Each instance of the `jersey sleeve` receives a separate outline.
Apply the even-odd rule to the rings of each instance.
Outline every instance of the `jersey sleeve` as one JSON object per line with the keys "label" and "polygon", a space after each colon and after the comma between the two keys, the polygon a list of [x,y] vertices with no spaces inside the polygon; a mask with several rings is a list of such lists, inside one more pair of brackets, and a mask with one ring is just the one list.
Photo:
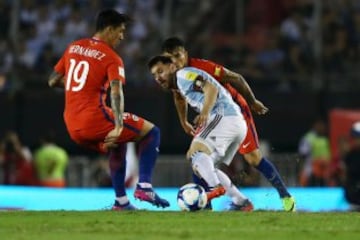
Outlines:
{"label": "jersey sleeve", "polygon": [[64,55],[57,63],[54,68],[54,71],[57,73],[64,75],[65,74],[65,70]]}
{"label": "jersey sleeve", "polygon": [[190,62],[191,64],[191,66],[198,68],[206,72],[212,76],[218,81],[223,77],[224,72],[224,68],[223,66],[216,63],[208,60],[198,59],[194,59]]}
{"label": "jersey sleeve", "polygon": [[179,70],[176,75],[177,81],[177,86],[182,93],[187,92],[194,89],[193,88],[196,79],[198,75],[196,72],[189,71],[182,69],[183,70]]}
{"label": "jersey sleeve", "polygon": [[206,81],[208,81],[207,76],[202,74],[201,72],[195,70],[184,70],[184,69],[177,72],[177,83],[179,90],[185,92],[189,91],[193,91],[202,92],[203,90],[203,85],[204,87]]}
{"label": "jersey sleeve", "polygon": [[125,83],[125,72],[123,63],[121,59],[119,57],[118,59],[114,59],[108,66],[107,70],[107,74],[109,81],[116,80],[120,80],[124,85]]}

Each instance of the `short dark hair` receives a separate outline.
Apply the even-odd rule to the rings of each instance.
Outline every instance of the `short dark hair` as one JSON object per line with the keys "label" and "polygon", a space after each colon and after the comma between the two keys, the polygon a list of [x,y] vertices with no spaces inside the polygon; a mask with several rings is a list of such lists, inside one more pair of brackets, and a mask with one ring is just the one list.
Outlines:
{"label": "short dark hair", "polygon": [[132,21],[132,20],[128,15],[120,13],[115,10],[111,9],[106,9],[99,12],[96,19],[96,32],[104,30],[107,26],[116,27],[122,24],[126,24]]}
{"label": "short dark hair", "polygon": [[148,68],[150,69],[156,64],[160,62],[164,64],[168,64],[173,63],[170,57],[164,56],[162,55],[158,55],[153,57],[149,60],[148,64]]}
{"label": "short dark hair", "polygon": [[181,47],[185,48],[185,44],[184,41],[177,37],[170,37],[163,42],[162,47],[162,52],[171,52],[175,50],[176,48]]}

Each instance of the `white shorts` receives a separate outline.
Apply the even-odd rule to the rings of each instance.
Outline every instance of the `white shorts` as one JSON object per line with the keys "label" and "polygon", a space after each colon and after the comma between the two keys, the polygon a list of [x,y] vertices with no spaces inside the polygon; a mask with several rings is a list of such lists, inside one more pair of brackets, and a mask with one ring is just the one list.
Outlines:
{"label": "white shorts", "polygon": [[196,135],[193,140],[193,142],[199,142],[207,146],[211,150],[213,159],[215,164],[222,162],[229,165],[237,151],[238,147],[242,142],[245,138],[247,131],[247,126],[245,121],[242,116],[230,116],[212,115],[206,125]]}

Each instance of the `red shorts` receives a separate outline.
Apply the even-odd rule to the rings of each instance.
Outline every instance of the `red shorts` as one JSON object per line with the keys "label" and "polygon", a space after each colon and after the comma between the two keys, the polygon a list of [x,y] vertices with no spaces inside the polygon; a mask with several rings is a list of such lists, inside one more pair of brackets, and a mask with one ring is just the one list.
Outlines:
{"label": "red shorts", "polygon": [[251,152],[259,148],[259,143],[256,129],[254,121],[249,106],[246,104],[241,104],[241,109],[248,128],[246,136],[242,143],[240,145],[238,151],[241,154],[246,154]]}
{"label": "red shorts", "polygon": [[242,143],[239,147],[238,152],[241,154],[246,154],[252,152],[257,149],[259,148],[259,143],[255,125],[251,112],[251,111],[246,101],[242,95],[238,93],[236,89],[234,88],[229,84],[224,84],[225,87],[229,92],[233,98],[240,107],[248,128],[246,137]]}
{"label": "red shorts", "polygon": [[[68,130],[70,136],[73,141],[80,145],[97,151],[103,153],[107,152],[104,146],[104,140],[107,135],[110,131],[114,129],[114,117],[111,111],[107,111],[107,113],[93,118],[94,120],[93,124],[95,124],[90,128],[84,129]],[[118,139],[117,143],[124,143],[132,141],[136,137],[140,135],[145,120],[131,113],[124,113],[123,117],[123,121],[124,127],[122,132]]]}

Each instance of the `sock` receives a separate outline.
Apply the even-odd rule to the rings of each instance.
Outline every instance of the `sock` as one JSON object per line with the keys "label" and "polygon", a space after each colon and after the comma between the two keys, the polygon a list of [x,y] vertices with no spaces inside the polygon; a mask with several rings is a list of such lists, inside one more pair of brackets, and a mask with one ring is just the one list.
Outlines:
{"label": "sock", "polygon": [[152,184],[151,184],[147,182],[139,182],[138,185],[142,188],[152,188]]}
{"label": "sock", "polygon": [[144,183],[151,183],[152,174],[156,161],[158,154],[160,142],[160,131],[158,127],[154,126],[144,138],[139,141],[139,148],[138,152],[139,156],[139,182]]}
{"label": "sock", "polygon": [[192,175],[193,182],[203,187],[206,192],[210,191],[210,189],[208,185],[205,180],[201,178],[193,172]]}
{"label": "sock", "polygon": [[290,197],[291,196],[287,190],[285,185],[280,175],[273,164],[265,158],[262,158],[258,166],[255,167],[268,179],[268,180],[277,190],[279,194],[280,198],[286,197]]}
{"label": "sock", "polygon": [[115,197],[116,201],[115,205],[117,203],[119,205],[123,206],[129,203],[129,201],[127,197],[128,196],[123,196],[121,197],[116,197],[116,199]]}
{"label": "sock", "polygon": [[193,170],[200,174],[200,175],[206,182],[210,188],[216,186],[220,184],[220,181],[217,176],[215,172],[214,164],[211,157],[208,155],[202,152],[195,152],[191,157]]}
{"label": "sock", "polygon": [[238,205],[243,205],[244,203],[247,199],[247,197],[239,191],[237,187],[232,183],[230,179],[224,172],[219,169],[216,169],[216,173],[222,185],[226,190],[226,194],[232,199],[232,202]]}
{"label": "sock", "polygon": [[126,146],[125,144],[121,144],[116,148],[111,150],[110,153],[109,165],[110,169],[110,173],[112,181],[113,189],[114,187],[116,197],[121,197],[126,196],[125,187],[125,182],[126,162],[126,158],[125,160],[126,152]]}

